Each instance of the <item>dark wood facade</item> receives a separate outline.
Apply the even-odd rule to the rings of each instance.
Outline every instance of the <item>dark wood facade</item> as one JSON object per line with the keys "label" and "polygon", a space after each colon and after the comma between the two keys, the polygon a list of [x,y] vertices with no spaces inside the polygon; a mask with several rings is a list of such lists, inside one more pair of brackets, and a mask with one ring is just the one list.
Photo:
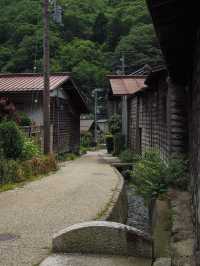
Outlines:
{"label": "dark wood facade", "polygon": [[167,74],[165,70],[152,72],[146,80],[147,86],[146,88],[130,97],[128,101],[128,129],[129,148],[136,153],[140,153],[152,148],[159,150],[163,159],[167,158],[174,153],[185,152],[187,148],[186,133],[186,126],[185,128],[186,118],[182,94],[178,93],[174,96],[174,90],[172,90],[173,85],[167,80]]}
{"label": "dark wood facade", "polygon": [[[173,149],[179,146],[181,151],[188,138],[188,149],[190,161],[190,170],[191,184],[190,188],[192,195],[193,218],[195,230],[195,237],[196,239],[194,248],[197,256],[196,265],[200,266],[200,107],[200,32],[200,23],[198,11],[198,1],[191,2],[174,0],[170,1],[162,0],[158,1],[150,0],[146,0],[153,20],[154,25],[166,63],[169,74],[170,80],[168,88],[170,97],[171,113],[170,112],[171,121],[169,125],[169,131],[171,134],[170,144]],[[179,125],[178,131],[175,126]],[[191,18],[186,20],[186,17]],[[188,117],[188,122],[185,121]]]}
{"label": "dark wood facade", "polygon": [[76,111],[74,107],[67,101],[65,99],[61,99],[54,96],[51,100],[51,123],[53,126],[53,151],[56,152],[62,153],[63,152],[76,152],[76,154],[79,150],[80,142],[80,113]]}

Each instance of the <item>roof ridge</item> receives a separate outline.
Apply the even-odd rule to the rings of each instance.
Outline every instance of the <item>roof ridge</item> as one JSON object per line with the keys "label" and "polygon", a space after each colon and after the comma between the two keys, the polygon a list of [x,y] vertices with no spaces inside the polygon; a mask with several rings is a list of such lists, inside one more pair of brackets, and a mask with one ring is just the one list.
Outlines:
{"label": "roof ridge", "polygon": [[[43,76],[43,73],[0,73],[0,78],[5,77],[9,77],[7,78],[12,77],[39,77]],[[71,76],[71,72],[56,72],[58,73],[54,72],[56,73],[52,73],[51,72],[50,77],[53,76]]]}
{"label": "roof ridge", "polygon": [[144,79],[149,75],[107,75],[107,78],[111,79],[115,79],[119,78],[124,79],[122,78],[126,79],[124,78],[131,79]]}

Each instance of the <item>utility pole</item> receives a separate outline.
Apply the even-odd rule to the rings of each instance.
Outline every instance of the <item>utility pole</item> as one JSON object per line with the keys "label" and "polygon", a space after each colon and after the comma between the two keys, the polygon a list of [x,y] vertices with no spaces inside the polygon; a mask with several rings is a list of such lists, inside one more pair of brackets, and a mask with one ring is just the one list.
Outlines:
{"label": "utility pole", "polygon": [[44,138],[44,153],[49,155],[50,151],[50,96],[49,89],[50,85],[49,74],[49,0],[43,0],[43,14],[44,26],[43,47],[43,72],[44,80],[43,101],[43,112]]}
{"label": "utility pole", "polygon": [[[128,109],[127,104],[127,96],[125,95],[126,96],[122,96],[122,134],[124,137],[125,147],[127,147],[128,141],[128,118],[127,107]],[[125,56],[123,52],[121,59],[122,67],[122,74],[125,75]]]}
{"label": "utility pole", "polygon": [[96,145],[97,142],[97,98],[98,100],[97,95],[97,89],[95,89],[94,92],[95,104],[94,121],[95,128],[94,133],[94,139]]}
{"label": "utility pole", "polygon": [[125,75],[125,56],[123,53],[121,58],[122,66],[122,74]]}
{"label": "utility pole", "polygon": [[94,100],[94,122],[95,126],[94,135],[94,140],[96,144],[97,142],[97,136],[98,138],[97,134],[98,136],[97,132],[98,134],[97,129],[97,120],[98,122],[97,118],[98,102],[98,92],[100,92],[103,90],[100,88],[95,88],[93,91],[92,96],[93,94]]}

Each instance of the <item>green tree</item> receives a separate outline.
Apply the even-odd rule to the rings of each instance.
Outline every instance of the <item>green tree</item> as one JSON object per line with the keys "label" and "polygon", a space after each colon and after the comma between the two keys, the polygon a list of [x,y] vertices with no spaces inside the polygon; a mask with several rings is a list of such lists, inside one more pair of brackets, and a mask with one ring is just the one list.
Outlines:
{"label": "green tree", "polygon": [[117,16],[113,18],[112,18],[108,26],[108,37],[107,39],[108,45],[112,51],[113,50],[114,50],[120,40],[122,36],[127,34],[128,30],[128,28],[126,24]]}
{"label": "green tree", "polygon": [[[121,56],[121,50],[127,51],[132,50],[133,52],[128,58],[126,64],[135,68],[145,64],[153,64],[159,62],[160,58],[160,54],[159,49],[152,26],[151,20],[144,0],[57,0],[63,9],[63,25],[57,25],[50,16],[50,47],[51,71],[73,71],[77,77],[78,82],[80,87],[90,95],[91,88],[97,86],[103,87],[105,83],[103,74],[108,73],[115,70]],[[37,67],[36,71],[42,72],[43,45],[42,0],[0,0],[0,26],[0,72],[32,72],[35,66]],[[93,77],[86,77],[87,73]]]}
{"label": "green tree", "polygon": [[105,43],[105,42],[107,38],[107,28],[108,20],[104,14],[105,13],[99,13],[99,14],[96,19],[95,22],[93,29],[93,40],[101,44]]}

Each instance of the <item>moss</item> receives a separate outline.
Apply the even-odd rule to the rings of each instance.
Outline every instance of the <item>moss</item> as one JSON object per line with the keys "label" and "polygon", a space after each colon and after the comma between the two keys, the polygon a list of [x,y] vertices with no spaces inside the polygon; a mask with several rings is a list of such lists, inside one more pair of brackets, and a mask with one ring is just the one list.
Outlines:
{"label": "moss", "polygon": [[95,220],[99,220],[104,216],[106,215],[109,209],[112,204],[113,196],[109,201],[104,207],[104,208],[99,211],[96,216]]}

